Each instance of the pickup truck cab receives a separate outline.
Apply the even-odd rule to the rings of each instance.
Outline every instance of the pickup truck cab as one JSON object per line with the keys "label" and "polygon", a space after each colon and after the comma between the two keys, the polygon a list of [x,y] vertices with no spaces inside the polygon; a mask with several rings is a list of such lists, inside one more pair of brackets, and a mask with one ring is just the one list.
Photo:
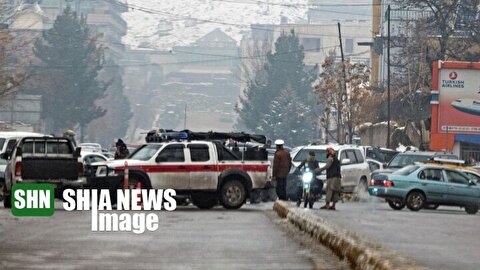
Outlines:
{"label": "pickup truck cab", "polygon": [[102,177],[116,177],[117,187],[121,186],[125,168],[125,164],[128,164],[129,187],[134,188],[140,183],[142,188],[165,189],[169,188],[175,189],[178,195],[187,195],[191,197],[194,205],[204,209],[213,208],[219,201],[226,209],[236,209],[242,206],[252,191],[264,188],[267,182],[271,180],[271,171],[266,152],[264,160],[242,160],[228,149],[219,141],[170,141],[162,143],[148,143],[141,146],[126,159],[91,164],[88,169],[91,173],[95,175],[94,182],[102,181]]}
{"label": "pickup truck cab", "polygon": [[69,139],[61,137],[49,137],[25,137],[20,140],[10,153],[4,153],[3,157],[9,160],[8,161],[5,172],[5,184],[3,188],[5,198],[4,203],[6,208],[11,208],[11,192],[13,184],[30,183],[50,183],[55,185],[57,191],[63,189],[63,187],[82,188],[86,183],[86,177],[83,175],[84,167],[80,157],[80,148],[75,149],[74,145]]}

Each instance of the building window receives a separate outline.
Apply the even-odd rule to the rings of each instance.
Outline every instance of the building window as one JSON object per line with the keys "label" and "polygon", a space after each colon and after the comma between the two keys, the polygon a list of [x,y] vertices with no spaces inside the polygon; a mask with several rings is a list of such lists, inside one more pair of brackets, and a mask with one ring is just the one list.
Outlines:
{"label": "building window", "polygon": [[345,42],[345,53],[353,53],[353,39],[346,39]]}
{"label": "building window", "polygon": [[305,51],[310,51],[319,52],[320,50],[320,39],[318,38],[302,38],[301,41]]}

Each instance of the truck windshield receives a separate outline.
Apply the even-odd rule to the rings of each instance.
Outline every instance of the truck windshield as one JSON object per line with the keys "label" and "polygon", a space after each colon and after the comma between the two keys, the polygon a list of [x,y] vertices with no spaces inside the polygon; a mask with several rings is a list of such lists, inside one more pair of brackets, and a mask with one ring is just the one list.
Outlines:
{"label": "truck windshield", "polygon": [[146,161],[152,158],[163,145],[164,144],[147,144],[142,146],[133,153],[128,159],[132,159]]}

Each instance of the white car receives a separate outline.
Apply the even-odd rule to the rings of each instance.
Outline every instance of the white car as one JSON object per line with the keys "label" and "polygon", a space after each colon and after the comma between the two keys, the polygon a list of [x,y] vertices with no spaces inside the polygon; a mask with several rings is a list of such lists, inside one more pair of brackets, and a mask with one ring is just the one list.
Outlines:
{"label": "white car", "polygon": [[[346,145],[333,144],[329,145],[312,145],[303,147],[294,153],[292,157],[292,162],[295,167],[298,167],[302,161],[306,159],[309,152],[311,151],[315,152],[315,156],[319,163],[320,168],[325,165],[326,157],[326,149],[331,146],[336,152],[341,163],[342,187],[344,192],[357,192],[357,187],[361,187],[358,190],[366,191],[368,186],[368,178],[370,175],[370,169],[368,164],[365,159],[362,149],[360,147],[352,145]],[[322,173],[318,178],[322,180],[326,179],[326,174]]]}
{"label": "white car", "polygon": [[95,152],[103,153],[102,152],[102,146],[100,144],[96,143],[80,143],[82,144],[78,144],[77,147],[81,147],[82,149],[82,151]]}
{"label": "white car", "polygon": [[369,166],[371,172],[372,172],[376,170],[383,170],[384,166],[385,165],[381,162],[377,160],[368,158],[366,160]]}
{"label": "white car", "polygon": [[81,159],[84,164],[91,164],[97,162],[103,162],[111,160],[114,160],[110,158],[109,158],[102,154],[97,152],[83,152],[82,150],[81,155]]}

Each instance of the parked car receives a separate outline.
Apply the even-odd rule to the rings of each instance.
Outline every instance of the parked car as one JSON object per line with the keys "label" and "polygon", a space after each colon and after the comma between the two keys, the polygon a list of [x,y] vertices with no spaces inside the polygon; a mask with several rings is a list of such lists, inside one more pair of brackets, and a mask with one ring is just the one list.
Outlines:
{"label": "parked car", "polygon": [[103,153],[102,152],[102,146],[100,144],[96,143],[80,143],[82,144],[78,144],[77,146],[82,148],[82,151],[95,152]]}
{"label": "parked car", "polygon": [[463,160],[454,160],[444,159],[434,158],[433,160],[429,160],[425,162],[421,162],[420,164],[429,165],[434,165],[441,166],[447,168],[451,168],[456,169],[463,172],[471,180],[475,182],[476,183],[480,183],[480,168],[473,167],[469,166],[467,166]]}
{"label": "parked car", "polygon": [[364,154],[367,159],[375,160],[385,164],[389,162],[393,157],[399,153],[398,151],[386,148],[377,147],[371,146],[359,146],[364,150]]}
{"label": "parked car", "polygon": [[3,131],[1,132],[0,133],[0,154],[10,152],[14,149],[13,148],[18,141],[20,139],[26,137],[39,137],[50,136],[45,134],[30,132],[6,131]]}
{"label": "parked car", "polygon": [[[342,188],[344,192],[356,192],[367,191],[368,182],[368,177],[370,174],[369,166],[365,159],[362,149],[360,147],[352,145],[343,145],[333,144],[331,145],[313,145],[305,146],[295,150],[292,155],[292,161],[293,165],[289,175],[287,178],[287,196],[292,200],[296,200],[296,182],[299,180],[296,168],[299,166],[302,161],[306,159],[309,152],[313,151],[321,167],[325,165],[326,159],[326,150],[329,146],[334,148],[341,163],[342,183]],[[318,178],[321,180],[326,180],[326,174],[322,173]],[[326,188],[326,181],[324,181],[324,191]]]}
{"label": "parked car", "polygon": [[366,161],[368,164],[371,172],[378,170],[383,170],[385,164],[377,160],[369,158],[366,158]]}
{"label": "parked car", "polygon": [[407,151],[405,152],[396,154],[389,163],[385,165],[383,169],[373,171],[371,175],[371,180],[377,174],[392,173],[408,165],[412,165],[416,162],[423,162],[437,158],[453,160],[458,160],[459,158],[455,155],[449,153],[441,152],[417,151]]}
{"label": "parked car", "polygon": [[396,210],[400,210],[406,207],[413,211],[418,211],[427,205],[444,205],[465,207],[465,211],[469,214],[473,214],[477,213],[480,205],[480,187],[471,180],[461,171],[436,165],[409,165],[391,174],[376,174],[370,183],[369,190],[370,195],[385,198],[391,208]]}
{"label": "parked car", "polygon": [[87,182],[83,172],[84,165],[80,157],[80,148],[75,148],[72,142],[68,138],[58,137],[25,137],[18,142],[11,153],[6,153],[2,154],[3,158],[8,160],[5,172],[5,184],[3,188],[4,194],[4,205],[7,209],[11,207],[11,192],[13,184],[32,183],[50,183],[56,185],[56,195],[60,194],[64,187],[77,188],[82,188]]}
{"label": "parked car", "polygon": [[109,158],[101,153],[95,152],[84,152],[82,148],[81,157],[81,159],[83,163],[87,165],[90,164],[97,162],[103,162],[111,160],[114,160],[110,158]]}

